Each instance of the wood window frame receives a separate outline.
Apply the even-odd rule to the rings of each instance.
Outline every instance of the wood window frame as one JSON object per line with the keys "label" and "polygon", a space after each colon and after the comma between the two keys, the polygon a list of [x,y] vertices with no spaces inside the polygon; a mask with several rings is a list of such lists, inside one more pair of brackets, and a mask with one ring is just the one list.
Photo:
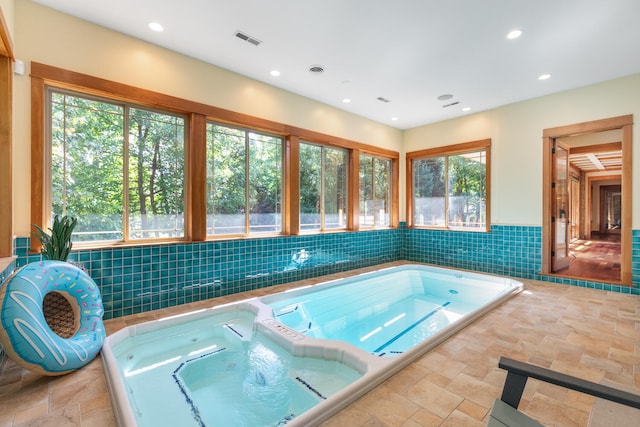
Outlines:
{"label": "wood window frame", "polygon": [[[414,228],[429,228],[453,231],[489,232],[491,225],[491,152],[491,138],[445,146],[427,149],[406,153],[406,191],[407,195],[406,206],[406,219],[407,227]],[[430,227],[416,226],[413,222],[413,161],[429,157],[445,156],[484,150],[486,154],[486,223],[483,229],[464,228],[434,227]]]}
{"label": "wood window frame", "polygon": [[[362,230],[371,230],[375,229],[377,230],[397,227],[398,220],[395,218],[396,223],[394,223],[394,219],[395,215],[392,213],[396,212],[397,206],[397,200],[398,194],[394,194],[395,186],[391,185],[398,180],[399,173],[397,167],[391,159],[381,157],[378,155],[371,153],[359,152],[357,158],[359,162],[353,166],[357,172],[357,178],[358,186],[355,190],[358,195],[357,204],[357,214],[354,219],[358,228]],[[360,173],[360,160],[362,155],[370,156],[370,157],[387,160],[391,161],[389,184],[390,188],[389,212],[390,217],[388,226],[362,226],[359,224],[360,214],[360,197],[359,199],[360,185],[359,179]]]}
{"label": "wood window frame", "polygon": [[[47,112],[49,103],[53,104],[55,95],[80,99],[88,101],[108,104],[119,108],[121,112],[122,138],[125,147],[123,156],[131,160],[131,142],[126,125],[131,119],[133,110],[140,110],[148,113],[164,115],[185,121],[182,133],[184,140],[183,149],[184,169],[183,173],[185,193],[183,203],[183,235],[185,236],[191,224],[188,202],[191,198],[188,189],[192,186],[188,184],[190,165],[190,146],[188,142],[191,135],[197,129],[189,125],[189,121],[192,115],[173,109],[146,105],[133,101],[102,94],[49,85],[43,89],[45,111],[43,120],[45,140],[51,139],[51,129],[46,121],[51,119],[52,112]],[[132,206],[129,200],[130,194],[123,193],[123,221],[121,227],[122,236],[120,240],[77,241],[73,245],[80,249],[92,248],[97,246],[128,245],[156,243],[183,242],[185,237],[175,237],[158,238],[148,237],[132,238],[131,236],[135,231],[130,228]],[[52,188],[46,181],[52,179],[51,174],[47,172],[47,168],[51,168],[51,149],[46,147],[42,144],[43,155],[39,157],[44,168],[42,172],[43,179],[39,183],[43,189],[43,197],[42,206],[38,208],[42,213],[44,219],[51,217],[50,205],[53,199]],[[128,169],[123,171],[121,184],[125,190],[129,187],[130,181]],[[44,229],[51,225],[46,223],[39,226]],[[40,244],[36,239],[32,239],[32,247],[34,242]],[[32,162],[36,159],[32,157]]]}
{"label": "wood window frame", "polygon": [[[349,199],[350,207],[347,218],[349,231],[358,231],[358,192],[352,191],[359,188],[357,165],[359,153],[363,152],[391,159],[393,164],[392,201],[392,227],[399,227],[398,209],[399,205],[399,152],[325,134],[224,109],[60,68],[36,62],[31,62],[31,223],[46,228],[44,188],[45,171],[44,146],[46,139],[45,113],[47,88],[52,87],[134,104],[186,115],[189,119],[186,169],[187,168],[185,207],[185,237],[181,242],[206,241],[206,121],[211,121],[253,129],[282,136],[285,140],[284,176],[285,180],[283,192],[285,205],[283,235],[299,235],[299,140],[346,149],[349,153]],[[39,251],[38,241],[31,239],[31,251]],[[140,244],[136,242],[128,242],[123,245]]]}
{"label": "wood window frame", "polygon": [[[215,226],[213,226],[214,234],[207,234],[207,239],[230,238],[263,237],[275,236],[285,234],[285,213],[286,209],[285,200],[285,191],[286,143],[286,138],[280,135],[264,131],[265,130],[258,131],[252,128],[241,127],[227,123],[218,122],[211,120],[207,120],[207,126],[211,125],[225,127],[236,131],[240,131],[244,133],[243,139],[245,144],[245,188],[243,189],[245,193],[245,217],[243,226],[245,231],[242,233],[228,233],[215,234]],[[276,232],[251,232],[249,203],[250,193],[249,172],[251,165],[251,157],[248,148],[247,141],[251,133],[272,138],[276,138],[282,140],[280,145],[281,151],[280,159],[281,165],[281,195],[280,204],[283,208],[281,212],[281,223],[279,224],[282,231]],[[207,164],[206,168],[208,169],[211,165]],[[211,155],[207,151],[206,156]],[[207,157],[207,161],[212,158]],[[208,215],[207,211],[204,215]],[[207,208],[205,203],[205,210]],[[216,173],[214,169],[213,173]]]}
{"label": "wood window frame", "polygon": [[[360,150],[356,149],[351,150],[334,145],[322,144],[311,141],[305,140],[299,142],[299,145],[309,145],[317,147],[321,150],[321,158],[324,158],[323,154],[327,148],[340,150],[347,155],[346,162],[347,168],[346,177],[347,181],[346,190],[347,194],[346,201],[347,207],[345,227],[339,228],[325,228],[325,212],[324,208],[320,210],[321,222],[319,229],[299,231],[298,234],[315,234],[340,232],[356,230],[358,227],[358,219],[353,217],[358,214],[358,207],[353,205],[354,197],[354,182],[359,183],[359,175],[354,173],[357,164],[359,166],[359,158]],[[323,161],[321,159],[321,176],[325,176],[325,169]],[[325,193],[323,188],[321,192],[322,205],[324,206],[324,199]],[[298,193],[296,205],[300,208],[300,198]],[[324,188],[324,181],[321,186]]]}

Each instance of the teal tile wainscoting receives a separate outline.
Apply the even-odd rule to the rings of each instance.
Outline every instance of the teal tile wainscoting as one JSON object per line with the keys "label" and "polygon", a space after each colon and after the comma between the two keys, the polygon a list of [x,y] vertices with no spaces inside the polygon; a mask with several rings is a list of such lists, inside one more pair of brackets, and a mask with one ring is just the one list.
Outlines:
{"label": "teal tile wainscoting", "polygon": [[[74,251],[68,259],[85,268],[100,288],[105,309],[105,319],[118,317],[289,282],[399,260],[402,233],[396,229],[363,231],[297,236],[281,236],[275,237],[154,245]],[[40,254],[28,255],[29,238],[21,238],[16,245],[18,267],[40,260]]]}
{"label": "teal tile wainscoting", "polygon": [[475,271],[499,275],[522,278],[535,279],[541,264],[541,227],[492,225],[490,232],[474,232],[428,229],[404,229],[401,259]]}
{"label": "teal tile wainscoting", "polygon": [[[418,229],[409,229],[402,225],[397,229],[229,240],[221,240],[184,244],[170,244],[74,251],[69,259],[84,267],[100,287],[105,307],[105,319],[113,318],[313,277],[399,260],[405,260],[521,278],[636,294],[640,294],[640,229],[633,232],[633,287],[629,287],[597,282],[540,275],[541,255],[541,227],[529,226],[493,225],[489,233]],[[41,259],[39,254],[29,254],[29,237],[15,238],[14,248],[17,261],[0,274],[3,282],[16,268]]]}
{"label": "teal tile wainscoting", "polygon": [[553,283],[591,288],[640,295],[640,230],[632,230],[632,287],[587,280],[573,279],[540,274],[542,259],[542,227],[530,226],[491,225],[491,232],[472,232],[426,229],[404,229],[402,244],[401,259],[406,260],[518,278],[547,281]]}

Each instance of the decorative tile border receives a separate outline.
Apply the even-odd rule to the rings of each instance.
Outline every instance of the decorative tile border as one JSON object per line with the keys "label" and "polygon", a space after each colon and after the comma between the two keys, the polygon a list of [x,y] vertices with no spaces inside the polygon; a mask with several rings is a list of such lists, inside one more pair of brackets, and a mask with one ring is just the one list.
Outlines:
{"label": "decorative tile border", "polygon": [[[399,260],[407,260],[519,278],[523,278],[640,295],[640,230],[633,230],[632,252],[633,260],[632,270],[634,288],[597,282],[540,275],[542,227],[526,226],[492,225],[490,233],[419,229],[407,229],[402,222],[400,228],[396,229],[230,240],[177,244],[74,251],[69,259],[85,268],[100,287],[105,307],[105,319],[113,318],[313,277]],[[40,259],[40,255],[29,255],[29,237],[21,237],[14,240],[15,263],[0,274],[0,278],[3,282],[14,269]]]}

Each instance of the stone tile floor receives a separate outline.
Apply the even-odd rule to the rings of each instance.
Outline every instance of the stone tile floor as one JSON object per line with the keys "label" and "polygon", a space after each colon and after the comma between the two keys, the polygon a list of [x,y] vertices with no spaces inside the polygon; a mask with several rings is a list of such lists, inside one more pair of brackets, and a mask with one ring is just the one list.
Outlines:
{"label": "stone tile floor", "polygon": [[[499,357],[503,355],[597,382],[605,379],[640,390],[640,297],[624,294],[524,280],[526,290],[486,315],[417,360],[322,424],[323,427],[364,426],[370,427],[465,426],[481,426],[486,424],[487,415],[494,399],[500,396],[506,373],[497,367]],[[93,426],[115,426],[100,357],[78,371],[61,377],[45,377],[27,372],[8,360],[0,377],[0,426]],[[519,410],[549,426],[587,426],[594,399],[582,394],[529,379]],[[199,308],[221,304],[374,269],[379,266],[279,286],[107,321],[107,332],[111,333],[125,326]]]}

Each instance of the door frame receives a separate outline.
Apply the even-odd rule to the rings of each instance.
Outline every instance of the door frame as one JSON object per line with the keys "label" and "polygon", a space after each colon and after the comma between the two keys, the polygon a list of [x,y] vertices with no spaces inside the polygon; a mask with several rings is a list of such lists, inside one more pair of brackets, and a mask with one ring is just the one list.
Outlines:
{"label": "door frame", "polygon": [[632,285],[632,254],[631,249],[632,229],[632,137],[633,115],[626,115],[616,117],[545,129],[543,131],[542,141],[543,149],[543,167],[542,258],[541,274],[550,275],[556,275],[552,271],[551,253],[552,247],[551,225],[552,207],[551,192],[552,178],[552,151],[554,139],[582,134],[599,132],[617,129],[622,129],[622,173],[621,177],[622,193],[621,267],[621,278],[620,283],[627,285]]}
{"label": "door frame", "polygon": [[13,45],[8,28],[4,17],[2,8],[0,6],[0,210],[2,214],[0,218],[0,270],[4,270],[8,266],[13,254],[13,194],[12,186],[13,128],[13,65],[14,59]]}
{"label": "door frame", "polygon": [[585,239],[589,239],[592,232],[591,228],[592,214],[592,206],[594,197],[592,193],[593,193],[593,184],[597,182],[606,181],[616,180],[621,182],[621,175],[600,175],[594,176],[587,177],[587,188],[589,189],[587,193],[586,206],[587,224],[585,230]]}
{"label": "door frame", "polygon": [[570,180],[570,221],[570,242],[581,238],[583,234],[582,229],[581,213],[582,209],[580,205],[581,201],[582,183],[581,177],[570,170],[569,178]]}
{"label": "door frame", "polygon": [[616,230],[610,230],[605,227],[606,222],[604,218],[605,218],[606,209],[605,206],[605,196],[607,191],[616,190],[621,191],[621,185],[607,185],[603,186],[600,186],[599,205],[599,230],[598,230],[600,234],[620,234],[620,229]]}

